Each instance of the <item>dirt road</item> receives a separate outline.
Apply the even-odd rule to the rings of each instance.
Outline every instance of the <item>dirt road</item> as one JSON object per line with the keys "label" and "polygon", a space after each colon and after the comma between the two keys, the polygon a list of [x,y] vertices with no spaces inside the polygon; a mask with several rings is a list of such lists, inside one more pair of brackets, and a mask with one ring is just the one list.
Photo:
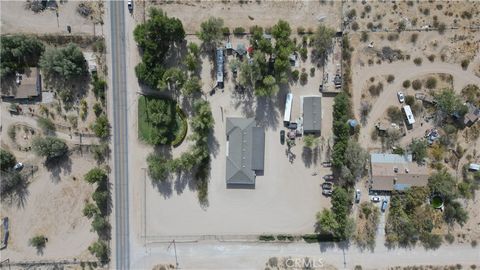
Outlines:
{"label": "dirt road", "polygon": [[384,90],[377,99],[377,101],[388,101],[386,102],[378,102],[374,103],[370,112],[367,125],[363,127],[360,133],[359,141],[369,141],[368,137],[375,124],[375,120],[381,118],[392,102],[397,100],[396,95],[397,91],[403,89],[402,85],[403,81],[417,76],[434,73],[442,73],[451,74],[453,78],[454,91],[459,92],[466,84],[480,84],[480,78],[474,75],[471,70],[464,70],[458,65],[446,63],[425,63],[420,66],[416,66],[410,62],[400,62],[388,64],[376,65],[372,67],[364,67],[357,70],[353,75],[353,84],[355,87],[353,93],[353,102],[354,114],[358,120],[360,117],[361,89],[363,89],[369,78],[375,76],[394,74],[395,78],[394,82],[386,85]]}

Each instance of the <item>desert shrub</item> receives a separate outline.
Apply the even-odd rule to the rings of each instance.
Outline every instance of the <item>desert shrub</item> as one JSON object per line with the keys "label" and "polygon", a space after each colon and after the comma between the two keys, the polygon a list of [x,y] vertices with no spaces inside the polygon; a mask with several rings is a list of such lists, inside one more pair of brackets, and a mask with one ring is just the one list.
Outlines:
{"label": "desert shrub", "polygon": [[390,106],[387,110],[387,114],[391,122],[396,123],[401,123],[403,120],[403,114],[400,108],[399,108],[395,106]]}
{"label": "desert shrub", "polygon": [[300,72],[297,70],[293,70],[291,74],[292,78],[293,81],[297,81],[299,80]]}
{"label": "desert shrub", "polygon": [[462,59],[461,66],[464,71],[465,70],[468,68],[470,61],[466,59],[464,59],[463,61]]}
{"label": "desert shrub", "polygon": [[416,64],[414,65],[420,66],[422,63],[422,58],[418,57],[416,58],[412,61]]}
{"label": "desert shrub", "polygon": [[395,76],[391,74],[387,76],[387,81],[388,83],[392,83],[394,81],[395,77]]}
{"label": "desert shrub", "polygon": [[304,27],[300,26],[298,27],[297,28],[297,34],[301,35],[306,34],[306,29]]}
{"label": "desert shrub", "polygon": [[413,33],[410,38],[410,40],[412,43],[416,43],[416,42],[418,38],[418,33]]}
{"label": "desert shrub", "polygon": [[242,27],[237,27],[233,29],[233,34],[236,35],[241,35],[245,34],[245,29]]}
{"label": "desert shrub", "polygon": [[271,235],[260,235],[259,238],[260,241],[273,241],[275,240],[275,236]]}
{"label": "desert shrub", "polygon": [[357,31],[359,28],[359,26],[357,22],[353,22],[351,26],[351,27],[353,31]]}
{"label": "desert shrub", "polygon": [[37,120],[37,123],[40,128],[45,132],[47,133],[55,130],[55,125],[51,119],[43,117],[39,117]]}
{"label": "desert shrub", "polygon": [[389,35],[388,33],[387,39],[390,41],[394,41],[398,40],[399,36],[397,33],[390,33]]}
{"label": "desert shrub", "polygon": [[222,30],[221,28],[223,35],[227,36],[230,35],[230,29],[229,28],[225,26],[224,28],[223,26]]}
{"label": "desert shrub", "polygon": [[307,83],[308,78],[308,74],[306,72],[302,72],[300,76],[300,83],[303,85]]}
{"label": "desert shrub", "polygon": [[410,80],[405,80],[402,84],[404,88],[409,88],[411,84]]}
{"label": "desert shrub", "polygon": [[425,86],[429,89],[434,89],[436,87],[437,83],[437,82],[436,78],[432,77],[429,77],[426,82]]}
{"label": "desert shrub", "polygon": [[433,54],[432,54],[427,57],[430,62],[434,62],[436,56]]}
{"label": "desert shrub", "polygon": [[408,105],[413,106],[415,102],[415,97],[411,95],[407,95],[405,98],[405,103]]}
{"label": "desert shrub", "polygon": [[368,90],[372,96],[378,96],[383,90],[383,84],[381,83],[376,84],[378,85],[371,85]]}
{"label": "desert shrub", "polygon": [[438,27],[438,31],[441,35],[442,34],[445,32],[446,28],[446,24],[442,22],[443,23],[439,23]]}
{"label": "desert shrub", "polygon": [[369,40],[369,36],[367,32],[365,31],[364,30],[361,34],[361,36],[360,40],[363,42],[367,42]]}
{"label": "desert shrub", "polygon": [[414,90],[418,90],[422,88],[422,83],[421,81],[417,79],[418,80],[414,80],[412,83],[412,87]]}

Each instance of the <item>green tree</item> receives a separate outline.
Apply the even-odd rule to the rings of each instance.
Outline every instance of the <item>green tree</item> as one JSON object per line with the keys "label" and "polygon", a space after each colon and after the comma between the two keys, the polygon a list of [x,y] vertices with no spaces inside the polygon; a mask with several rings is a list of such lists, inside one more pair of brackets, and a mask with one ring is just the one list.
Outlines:
{"label": "green tree", "polygon": [[95,203],[97,204],[97,206],[102,213],[106,213],[108,209],[108,207],[110,196],[109,191],[104,189],[103,187],[99,188],[98,187],[92,195],[92,198]]}
{"label": "green tree", "polygon": [[354,178],[358,179],[364,175],[366,168],[369,155],[368,155],[367,151],[362,148],[361,145],[352,139],[348,141],[347,147],[345,153],[345,164],[351,172]]}
{"label": "green tree", "polygon": [[429,177],[428,182],[428,186],[431,192],[440,194],[442,196],[448,201],[455,199],[457,196],[457,189],[456,182],[451,174],[446,170],[442,170],[437,172],[436,172]]}
{"label": "green tree", "polygon": [[216,47],[219,42],[223,39],[223,33],[222,29],[224,25],[224,23],[223,19],[214,17],[210,17],[207,21],[202,22],[200,26],[201,30],[197,34],[199,38],[203,43],[206,47],[212,49]]}
{"label": "green tree", "polygon": [[29,37],[22,35],[5,35],[7,36],[2,36],[0,54],[0,73],[2,81],[6,79],[6,77],[15,75],[16,72],[23,73],[27,67],[33,66],[37,66],[40,57],[44,51],[44,46],[36,37]]}
{"label": "green tree", "polygon": [[468,218],[468,212],[464,209],[460,203],[456,201],[451,201],[453,202],[449,203],[445,206],[444,214],[444,218],[447,223],[452,224],[456,222],[462,226],[467,222]]}
{"label": "green tree", "polygon": [[316,59],[318,59],[323,62],[324,61],[328,51],[330,51],[332,47],[332,40],[334,36],[335,32],[333,29],[328,27],[324,25],[319,25],[316,30],[316,31],[313,36],[313,45],[314,49],[313,54],[314,55]]}
{"label": "green tree", "polygon": [[269,76],[264,77],[260,86],[256,87],[255,91],[255,95],[261,97],[271,97],[275,95],[279,90],[279,86],[277,84],[275,78],[271,75],[267,75]]}
{"label": "green tree", "polygon": [[96,214],[91,224],[92,228],[92,230],[100,234],[103,234],[106,230],[110,229],[110,225],[107,219],[97,214]]}
{"label": "green tree", "polygon": [[29,239],[29,244],[34,247],[38,250],[45,248],[47,240],[47,238],[43,235],[38,235]]}
{"label": "green tree", "polygon": [[437,103],[436,105],[439,110],[446,115],[452,115],[453,113],[457,113],[461,116],[463,116],[468,110],[461,99],[450,89],[444,89],[439,93],[435,95],[435,99]]}
{"label": "green tree", "polygon": [[87,218],[91,218],[96,215],[100,213],[99,209],[98,208],[95,204],[91,203],[86,203],[83,209],[83,215],[87,217]]}
{"label": "green tree", "polygon": [[200,79],[198,76],[193,76],[188,79],[187,80],[183,86],[182,90],[182,94],[185,96],[190,96],[196,93],[200,93],[202,89],[202,87]]}
{"label": "green tree", "polygon": [[135,67],[136,74],[139,81],[153,88],[157,88],[160,82],[163,78],[163,74],[165,71],[163,64],[168,52],[174,45],[183,41],[185,37],[185,32],[182,24],[180,20],[176,18],[169,18],[162,10],[153,8],[149,12],[149,18],[145,23],[137,25],[134,31],[134,36],[135,40],[142,51],[142,62]]}
{"label": "green tree", "polygon": [[93,123],[91,127],[97,137],[104,139],[110,136],[110,125],[108,119],[106,115],[101,115],[96,119],[95,123]]}
{"label": "green tree", "polygon": [[154,154],[150,154],[147,158],[148,170],[149,176],[155,181],[165,181],[167,178],[170,171],[170,166],[169,162],[165,159],[159,156]]}
{"label": "green tree", "polygon": [[327,209],[323,209],[322,212],[318,212],[317,215],[316,231],[319,233],[324,234],[332,234],[332,235],[337,231],[338,225],[334,214],[331,210]]}
{"label": "green tree", "polygon": [[187,78],[185,72],[178,68],[168,68],[163,75],[162,81],[160,83],[157,87],[161,90],[169,90],[178,95],[177,91],[182,88]]}
{"label": "green tree", "polygon": [[428,146],[426,141],[422,139],[414,139],[416,140],[412,140],[412,142],[409,147],[415,161],[416,159],[417,163],[422,163],[425,158],[426,158],[427,154],[427,146]]}
{"label": "green tree", "polygon": [[309,134],[303,137],[304,145],[306,147],[310,149],[313,149],[317,147],[319,142],[318,138],[316,136]]}
{"label": "green tree", "polygon": [[32,148],[35,153],[46,158],[48,162],[51,159],[60,157],[64,155],[68,152],[68,147],[64,141],[55,137],[46,136],[48,137],[37,137],[33,138],[32,143]]}
{"label": "green tree", "polygon": [[96,256],[99,261],[103,264],[105,264],[109,262],[109,248],[106,242],[99,240],[88,247],[88,249],[91,253],[92,254]]}
{"label": "green tree", "polygon": [[108,177],[105,171],[102,169],[98,167],[92,169],[84,175],[84,180],[91,184],[97,183],[99,185],[104,185],[106,182]]}
{"label": "green tree", "polygon": [[13,168],[13,166],[17,163],[16,159],[14,155],[8,151],[3,149],[0,149],[0,170],[3,171],[8,171]]}
{"label": "green tree", "polygon": [[78,46],[70,42],[66,47],[60,48],[53,48],[47,49],[40,59],[39,63],[44,75],[45,80],[57,90],[62,100],[69,102],[73,100],[74,94],[72,88],[66,86],[73,81],[87,74],[87,64],[82,52]]}
{"label": "green tree", "polygon": [[262,72],[260,66],[258,62],[254,61],[250,63],[247,61],[243,61],[240,65],[239,84],[249,90],[254,90],[257,82],[258,81],[262,79]]}

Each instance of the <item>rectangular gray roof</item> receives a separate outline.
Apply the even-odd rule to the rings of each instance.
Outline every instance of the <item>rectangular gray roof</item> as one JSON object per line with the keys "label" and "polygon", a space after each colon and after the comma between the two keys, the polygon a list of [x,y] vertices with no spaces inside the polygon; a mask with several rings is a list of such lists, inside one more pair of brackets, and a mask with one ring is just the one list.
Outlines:
{"label": "rectangular gray roof", "polygon": [[255,170],[264,170],[264,155],[265,133],[263,127],[256,127],[256,121],[252,118],[233,118],[227,117],[226,122],[227,149],[226,168],[226,180],[227,184],[246,184],[251,185],[255,184]]}
{"label": "rectangular gray roof", "polygon": [[320,132],[321,128],[321,96],[308,96],[303,98],[303,122],[304,132],[313,132],[315,133]]}

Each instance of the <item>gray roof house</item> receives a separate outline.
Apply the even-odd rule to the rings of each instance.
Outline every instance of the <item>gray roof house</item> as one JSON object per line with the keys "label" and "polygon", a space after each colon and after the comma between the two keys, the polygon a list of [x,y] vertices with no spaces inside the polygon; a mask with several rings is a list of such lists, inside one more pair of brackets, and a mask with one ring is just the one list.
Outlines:
{"label": "gray roof house", "polygon": [[226,117],[226,124],[227,153],[226,162],[226,181],[227,187],[229,187],[240,185],[255,185],[256,171],[264,171],[265,137],[265,133],[264,128],[255,126],[258,125],[253,118],[242,118]]}
{"label": "gray roof house", "polygon": [[320,133],[321,129],[321,121],[322,117],[321,106],[321,96],[304,96],[303,99],[303,125],[304,133]]}

